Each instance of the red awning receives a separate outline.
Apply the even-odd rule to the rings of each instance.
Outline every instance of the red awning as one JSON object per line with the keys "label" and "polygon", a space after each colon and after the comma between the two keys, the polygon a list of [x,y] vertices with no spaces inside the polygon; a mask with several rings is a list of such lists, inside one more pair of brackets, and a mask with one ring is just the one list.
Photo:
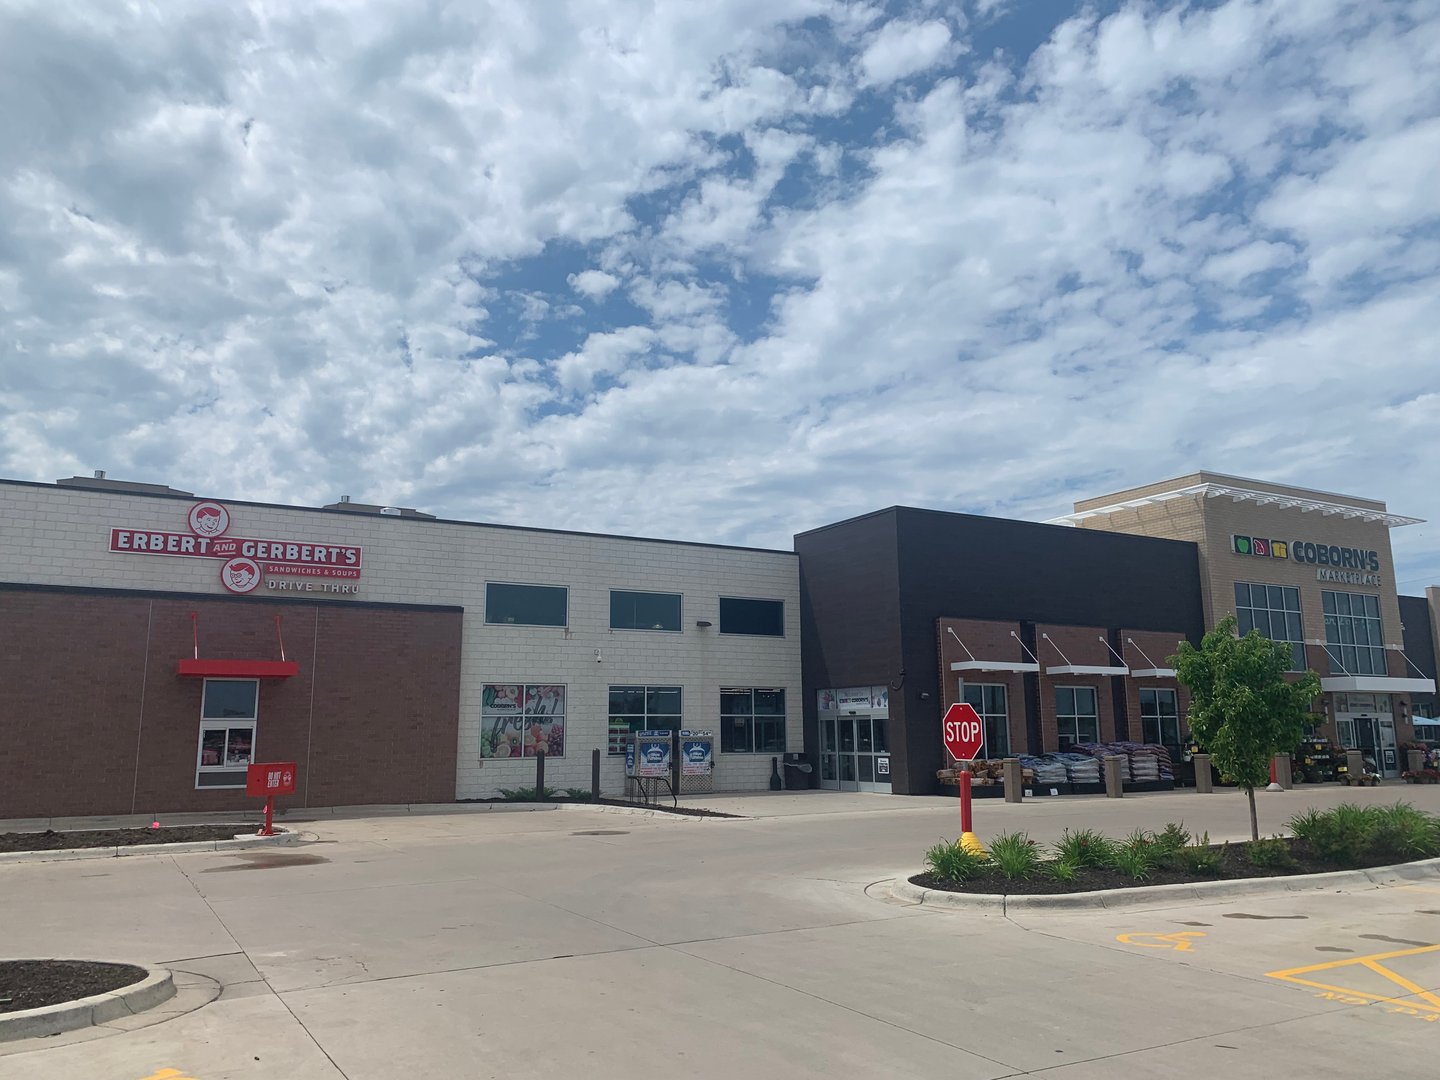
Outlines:
{"label": "red awning", "polygon": [[288,678],[299,674],[299,662],[280,660],[248,659],[217,659],[181,658],[177,664],[177,675],[187,677],[248,678]]}

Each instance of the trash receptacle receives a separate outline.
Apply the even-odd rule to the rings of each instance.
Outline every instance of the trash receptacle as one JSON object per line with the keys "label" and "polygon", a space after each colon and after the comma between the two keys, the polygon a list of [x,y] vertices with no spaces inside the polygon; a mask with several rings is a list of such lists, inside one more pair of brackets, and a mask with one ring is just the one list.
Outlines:
{"label": "trash receptacle", "polygon": [[790,790],[805,790],[811,787],[812,766],[807,762],[804,753],[786,753],[783,758],[785,789]]}

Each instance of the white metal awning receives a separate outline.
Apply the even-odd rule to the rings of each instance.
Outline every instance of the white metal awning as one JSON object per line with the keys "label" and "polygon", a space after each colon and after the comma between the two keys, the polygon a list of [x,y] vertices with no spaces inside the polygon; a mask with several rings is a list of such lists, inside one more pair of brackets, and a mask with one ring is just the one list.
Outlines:
{"label": "white metal awning", "polygon": [[1177,674],[1176,669],[1165,667],[1153,667],[1155,668],[1131,669],[1130,675],[1135,678],[1174,679]]}
{"label": "white metal awning", "polygon": [[980,672],[1026,673],[1039,671],[1039,663],[971,659],[966,661],[952,662],[949,669],[953,672],[965,672],[969,671]]}
{"label": "white metal awning", "polygon": [[1130,669],[1126,667],[1065,664],[1065,665],[1052,666],[1045,669],[1047,675],[1086,675],[1109,676],[1122,676],[1130,673]]}
{"label": "white metal awning", "polygon": [[1436,688],[1435,680],[1423,678],[1403,678],[1363,675],[1346,675],[1342,676],[1321,677],[1321,690],[1327,692],[1388,693],[1434,693]]}

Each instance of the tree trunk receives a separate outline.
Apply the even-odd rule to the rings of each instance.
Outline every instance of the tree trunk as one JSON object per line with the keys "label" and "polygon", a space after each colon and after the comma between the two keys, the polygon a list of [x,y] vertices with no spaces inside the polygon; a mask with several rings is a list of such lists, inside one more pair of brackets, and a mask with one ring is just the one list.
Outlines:
{"label": "tree trunk", "polygon": [[1249,810],[1252,838],[1255,842],[1259,840],[1258,823],[1255,796],[1255,792],[1253,787],[1247,787],[1246,790],[1249,806]]}

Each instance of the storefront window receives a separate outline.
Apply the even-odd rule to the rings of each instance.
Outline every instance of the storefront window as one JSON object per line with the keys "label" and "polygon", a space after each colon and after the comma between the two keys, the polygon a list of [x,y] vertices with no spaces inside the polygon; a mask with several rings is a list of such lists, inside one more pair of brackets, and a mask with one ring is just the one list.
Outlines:
{"label": "storefront window", "polygon": [[964,700],[974,708],[983,721],[985,742],[981,754],[982,758],[993,759],[1008,757],[1010,753],[1007,689],[1004,684],[978,684],[966,683],[964,687]]}
{"label": "storefront window", "polygon": [[1327,647],[1332,667],[1337,673],[1353,675],[1387,675],[1387,667],[1380,620],[1378,595],[1322,592]]}
{"label": "storefront window", "polygon": [[644,730],[679,730],[682,725],[682,688],[678,686],[610,686],[609,691],[609,726],[608,753],[612,756],[622,756],[625,752],[626,739],[631,733]]}
{"label": "storefront window", "polygon": [[728,753],[780,753],[785,751],[785,690],[770,688],[722,688],[720,692],[721,710],[721,751]]}
{"label": "storefront window", "polygon": [[562,586],[512,584],[491,582],[486,584],[485,623],[497,625],[513,624],[520,625],[565,627],[568,619],[568,590]]}
{"label": "storefront window", "polygon": [[723,597],[719,598],[720,633],[731,634],[784,637],[784,601]]}
{"label": "storefront window", "polygon": [[1094,743],[1099,741],[1097,690],[1092,687],[1056,687],[1055,694],[1058,738],[1061,750],[1074,743]]}
{"label": "storefront window", "polygon": [[679,632],[682,627],[682,594],[639,592],[612,590],[610,594],[610,628],[626,630],[651,630]]}
{"label": "storefront window", "polygon": [[196,781],[196,788],[244,788],[247,767],[254,762],[255,738],[257,722],[258,681],[207,679],[203,685]]}
{"label": "storefront window", "polygon": [[1244,637],[1252,628],[1273,641],[1288,643],[1291,647],[1291,661],[1290,670],[1303,671],[1307,666],[1305,654],[1299,592],[1298,588],[1253,583],[1237,582],[1234,587],[1239,635]]}
{"label": "storefront window", "polygon": [[1141,687],[1139,691],[1139,698],[1143,740],[1147,743],[1176,747],[1180,746],[1180,738],[1177,693],[1174,689]]}
{"label": "storefront window", "polygon": [[534,757],[543,754],[548,757],[564,757],[565,747],[566,687],[561,684],[497,684],[483,685],[481,709],[481,756],[491,758]]}

